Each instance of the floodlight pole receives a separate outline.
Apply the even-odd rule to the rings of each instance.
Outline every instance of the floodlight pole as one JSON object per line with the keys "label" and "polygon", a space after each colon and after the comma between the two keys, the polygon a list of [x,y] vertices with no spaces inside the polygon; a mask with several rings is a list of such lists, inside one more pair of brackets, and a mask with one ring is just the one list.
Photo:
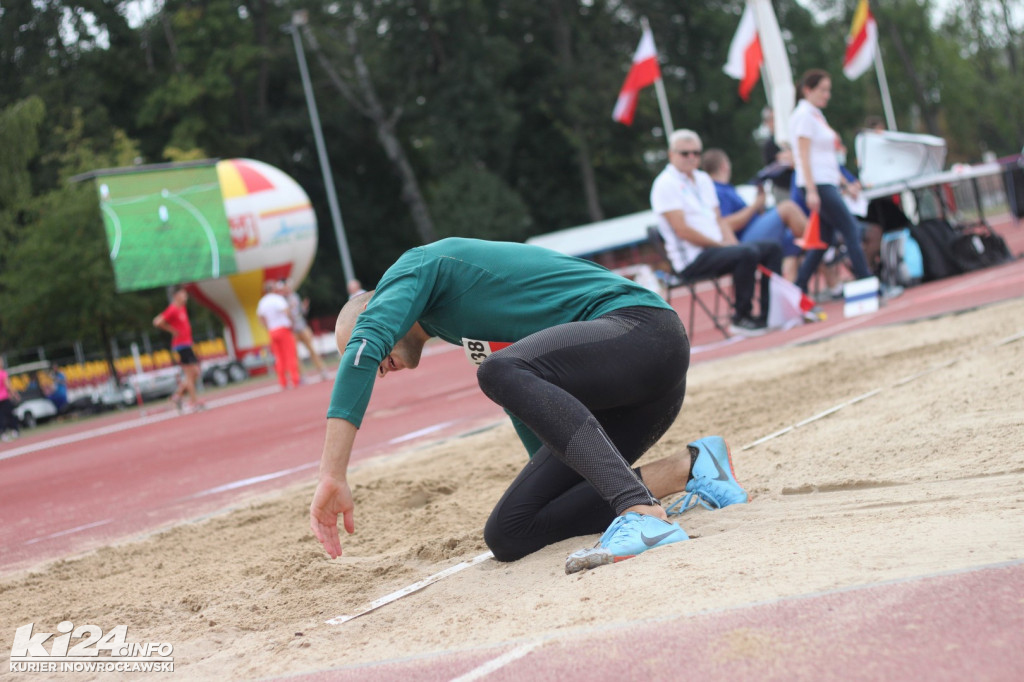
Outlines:
{"label": "floodlight pole", "polygon": [[346,282],[356,279],[338,203],[329,160],[327,154],[317,107],[310,79],[299,27],[308,24],[308,13],[304,10],[293,12],[291,23],[282,26],[282,30],[292,34],[304,91],[312,126],[335,234],[340,252],[341,262]]}

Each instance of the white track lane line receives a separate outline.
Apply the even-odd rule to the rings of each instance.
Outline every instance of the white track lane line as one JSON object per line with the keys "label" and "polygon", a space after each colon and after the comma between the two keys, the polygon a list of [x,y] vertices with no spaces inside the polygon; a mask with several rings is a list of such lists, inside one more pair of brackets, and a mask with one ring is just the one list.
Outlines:
{"label": "white track lane line", "polygon": [[[10,449],[0,453],[0,461],[7,459],[48,449],[137,428],[180,416],[174,409],[161,409],[162,411],[106,426],[87,430]],[[207,403],[208,408],[220,407],[253,399],[281,391],[280,386],[275,386],[261,388],[212,400]],[[143,410],[147,409],[144,405]]]}
{"label": "white track lane line", "polygon": [[451,682],[471,682],[480,679],[513,662],[525,656],[542,643],[539,641],[524,644],[504,654],[481,665],[465,674],[451,680]]}

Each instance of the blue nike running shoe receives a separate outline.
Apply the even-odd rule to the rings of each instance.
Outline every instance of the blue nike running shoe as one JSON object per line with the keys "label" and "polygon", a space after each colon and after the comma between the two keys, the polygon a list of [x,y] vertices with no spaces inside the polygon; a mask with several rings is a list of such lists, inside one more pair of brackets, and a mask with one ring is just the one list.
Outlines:
{"label": "blue nike running shoe", "polygon": [[728,446],[722,437],[712,436],[694,441],[688,445],[692,454],[696,451],[691,470],[692,478],[685,487],[687,494],[668,507],[665,512],[670,516],[680,515],[699,504],[709,509],[716,509],[748,501],[748,495],[736,479]]}
{"label": "blue nike running shoe", "polygon": [[565,569],[567,574],[625,560],[649,549],[690,539],[678,524],[664,521],[655,517],[628,511],[626,514],[616,517],[595,547],[576,551],[567,558]]}

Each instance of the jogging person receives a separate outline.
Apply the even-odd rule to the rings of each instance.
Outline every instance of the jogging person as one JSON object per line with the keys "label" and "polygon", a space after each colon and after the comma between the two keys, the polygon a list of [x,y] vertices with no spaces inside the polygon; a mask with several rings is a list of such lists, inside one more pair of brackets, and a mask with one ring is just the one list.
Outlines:
{"label": "jogging person", "polygon": [[685,489],[691,494],[682,507],[699,500],[715,508],[746,501],[747,495],[735,480],[726,443],[718,436],[693,442],[686,451],[633,470],[630,466],[665,433],[682,408],[690,345],[677,314],[659,296],[595,264],[531,245],[451,238],[406,251],[384,275],[375,290],[353,297],[340,313],[335,330],[341,359],[330,403],[318,484],[310,509],[312,530],[332,558],[342,555],[337,518],[341,515],[347,532],[354,532],[353,500],[346,478],[348,460],[376,378],[418,366],[424,345],[432,336],[462,347],[478,367],[477,378],[483,392],[508,412],[531,458],[495,507],[483,530],[486,543],[499,561],[513,561],[563,539],[606,531],[596,547],[571,554],[565,565],[568,573],[634,556],[646,549],[689,539],[677,523],[670,523],[658,499]]}
{"label": "jogging person", "polygon": [[202,411],[206,406],[199,401],[196,388],[200,372],[200,363],[193,349],[193,341],[191,327],[186,306],[189,297],[185,287],[179,287],[173,294],[171,302],[166,309],[154,318],[153,326],[172,334],[171,348],[177,355],[182,371],[182,376],[170,399],[180,413],[184,411],[183,398],[187,394],[189,398],[189,410],[194,411]]}

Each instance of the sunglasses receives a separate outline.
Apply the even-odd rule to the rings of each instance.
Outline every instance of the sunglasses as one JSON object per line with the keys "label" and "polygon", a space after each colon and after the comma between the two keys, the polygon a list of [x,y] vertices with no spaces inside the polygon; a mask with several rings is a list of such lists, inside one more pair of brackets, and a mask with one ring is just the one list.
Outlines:
{"label": "sunglasses", "polygon": [[695,157],[699,157],[703,153],[699,150],[673,150],[674,153],[680,156],[684,157],[688,157],[692,156]]}

